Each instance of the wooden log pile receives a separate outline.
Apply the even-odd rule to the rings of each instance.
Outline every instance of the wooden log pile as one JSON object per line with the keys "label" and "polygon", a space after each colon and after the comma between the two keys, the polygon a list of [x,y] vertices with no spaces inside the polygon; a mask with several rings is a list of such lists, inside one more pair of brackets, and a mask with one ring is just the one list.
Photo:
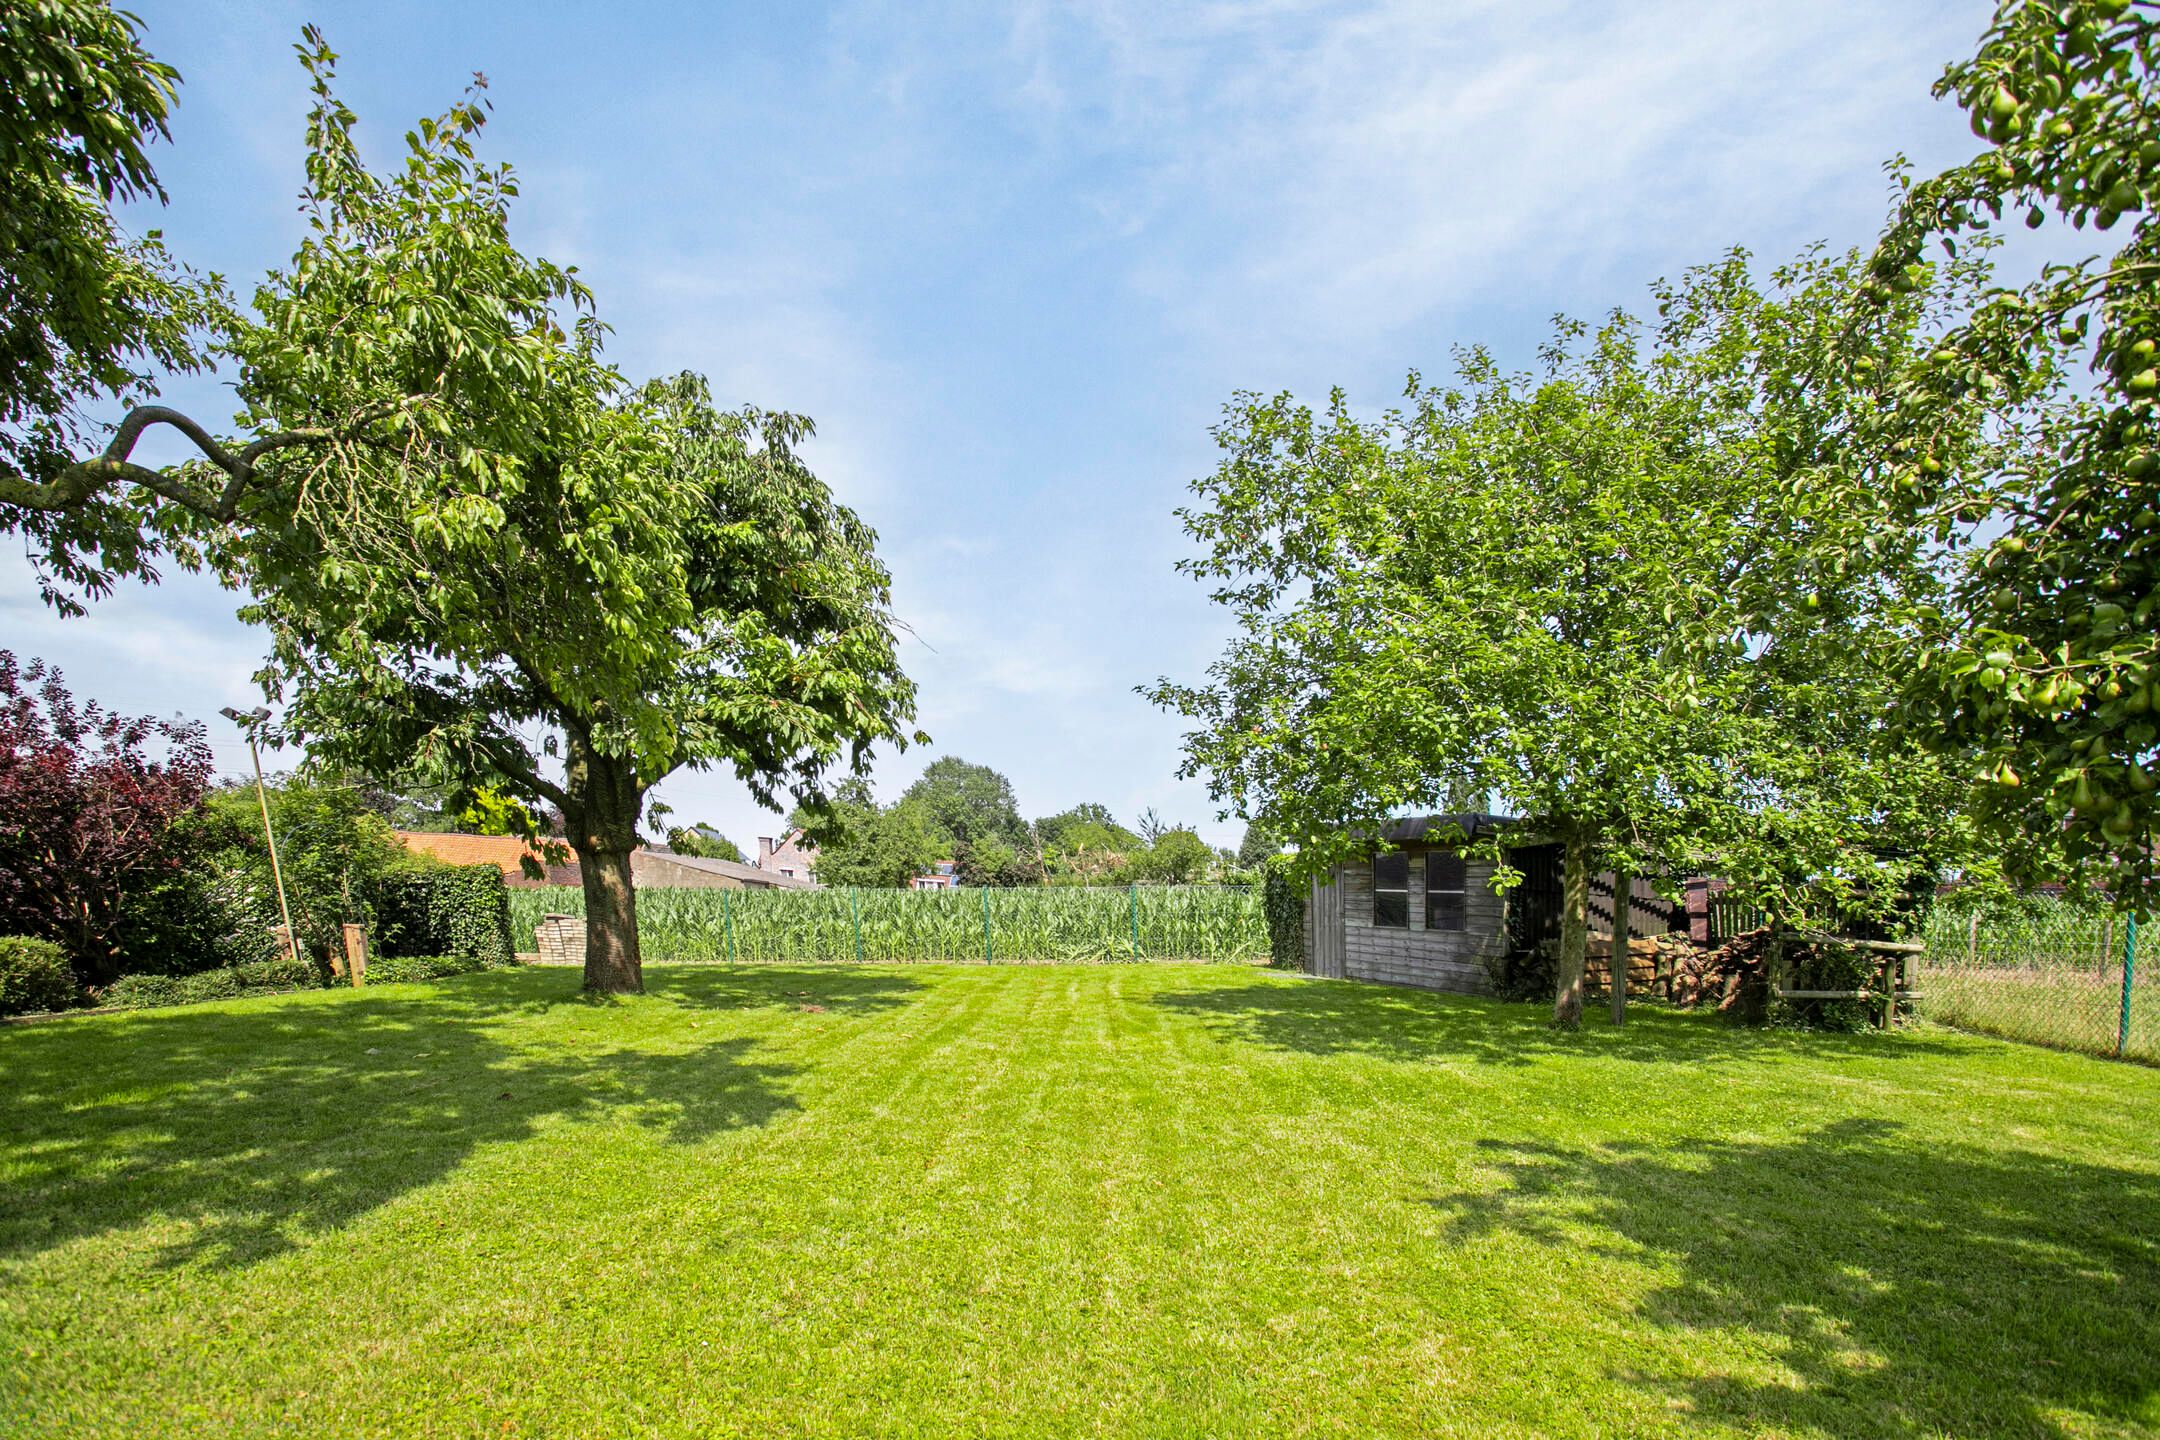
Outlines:
{"label": "wooden log pile", "polygon": [[[1666,937],[1632,937],[1629,944],[1628,971],[1629,993],[1636,995],[1651,995],[1661,973],[1661,941]],[[1607,993],[1613,944],[1611,935],[1591,935],[1586,938],[1585,984],[1589,993],[1599,995]]]}
{"label": "wooden log pile", "polygon": [[1766,927],[1738,935],[1711,949],[1688,942],[1673,955],[1671,999],[1675,1005],[1688,1008],[1711,1005],[1727,1017],[1747,1023],[1759,1023],[1768,1004],[1767,976],[1771,934]]}

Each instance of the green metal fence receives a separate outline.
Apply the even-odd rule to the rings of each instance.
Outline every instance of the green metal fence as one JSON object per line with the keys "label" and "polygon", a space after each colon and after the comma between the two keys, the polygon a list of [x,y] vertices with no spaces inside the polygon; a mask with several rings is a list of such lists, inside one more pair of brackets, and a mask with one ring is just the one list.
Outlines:
{"label": "green metal fence", "polygon": [[[1269,954],[1260,887],[1144,886],[926,890],[862,889],[644,889],[637,894],[640,947],[649,960],[700,962],[850,962],[1075,963],[1161,959],[1264,962]],[[519,949],[535,949],[534,927],[548,913],[583,915],[583,893],[572,886],[511,890],[512,928]]]}
{"label": "green metal fence", "polygon": [[2152,970],[2159,962],[2149,925],[2143,934],[2126,916],[2062,905],[2045,905],[2023,914],[1965,915],[1937,909],[1926,927],[1927,952],[1918,970],[1919,1013],[1925,1018],[1957,1028],[2100,1054],[2160,1062],[2160,987]]}

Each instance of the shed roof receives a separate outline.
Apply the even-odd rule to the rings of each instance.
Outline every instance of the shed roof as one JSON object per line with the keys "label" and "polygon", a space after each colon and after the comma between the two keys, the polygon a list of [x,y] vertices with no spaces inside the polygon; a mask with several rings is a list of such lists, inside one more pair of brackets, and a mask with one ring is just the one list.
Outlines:
{"label": "shed roof", "polygon": [[1519,827],[1526,823],[1522,818],[1482,812],[1457,813],[1399,817],[1389,821],[1381,827],[1381,838],[1392,844],[1419,843],[1448,843],[1466,839],[1477,840],[1504,830]]}

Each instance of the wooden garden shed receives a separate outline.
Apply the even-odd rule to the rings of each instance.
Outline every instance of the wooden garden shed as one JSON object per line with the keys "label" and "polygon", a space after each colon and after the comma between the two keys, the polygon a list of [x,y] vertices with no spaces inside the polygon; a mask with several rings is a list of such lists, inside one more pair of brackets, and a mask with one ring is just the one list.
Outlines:
{"label": "wooden garden shed", "polygon": [[[1402,984],[1461,993],[1490,993],[1502,966],[1510,955],[1529,953],[1559,937],[1562,895],[1560,848],[1519,818],[1476,812],[1406,817],[1389,822],[1369,857],[1344,863],[1311,883],[1305,918],[1306,969],[1315,975]],[[1630,932],[1639,937],[1688,927],[1687,911],[1660,898],[1648,880],[1637,880],[1630,898]],[[1509,864],[1524,878],[1503,897],[1492,890],[1493,861],[1464,854],[1468,842],[1489,840],[1501,836]],[[1589,921],[1591,932],[1611,934],[1614,877],[1607,873],[1592,880]]]}

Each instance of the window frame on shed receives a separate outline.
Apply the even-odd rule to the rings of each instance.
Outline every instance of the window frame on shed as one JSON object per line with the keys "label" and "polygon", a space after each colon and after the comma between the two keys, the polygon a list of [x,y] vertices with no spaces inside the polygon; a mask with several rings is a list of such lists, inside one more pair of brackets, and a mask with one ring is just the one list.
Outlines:
{"label": "window frame on shed", "polygon": [[1424,859],[1425,909],[1424,924],[1426,929],[1447,932],[1463,932],[1467,930],[1467,898],[1469,883],[1467,859],[1459,850],[1436,849],[1426,852]]}
{"label": "window frame on shed", "polygon": [[[1371,864],[1372,892],[1372,923],[1375,928],[1409,928],[1409,857],[1405,851],[1397,850],[1375,851]],[[1399,882],[1391,884],[1383,882],[1384,868],[1399,875]],[[1394,903],[1387,912],[1393,918],[1383,918],[1383,896],[1391,897]]]}

